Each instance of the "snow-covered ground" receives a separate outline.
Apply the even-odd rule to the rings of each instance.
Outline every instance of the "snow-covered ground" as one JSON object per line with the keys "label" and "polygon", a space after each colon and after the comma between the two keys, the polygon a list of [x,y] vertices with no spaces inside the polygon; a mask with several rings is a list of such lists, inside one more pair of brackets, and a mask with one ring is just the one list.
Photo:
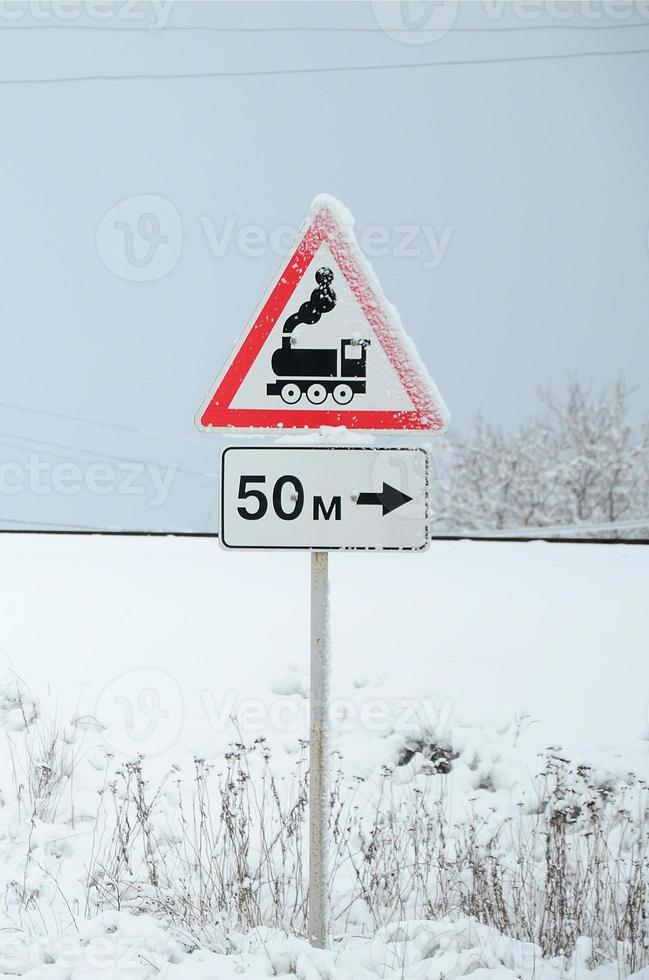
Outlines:
{"label": "snow-covered ground", "polygon": [[[5,734],[0,832],[0,890],[5,899],[4,934],[13,947],[0,947],[0,976],[28,973],[32,980],[170,976],[191,980],[295,974],[302,978],[419,977],[461,975],[486,969],[524,978],[586,972],[587,939],[570,960],[539,963],[540,950],[508,939],[469,921],[386,926],[375,938],[342,936],[331,954],[311,952],[302,940],[259,931],[238,940],[235,953],[203,949],[192,953],[158,921],[109,911],[88,923],[77,905],[67,918],[61,911],[86,867],[107,752],[119,763],[141,753],[153,784],[175,764],[186,768],[195,756],[218,763],[234,739],[266,739],[275,772],[290,774],[308,731],[309,562],[307,554],[225,554],[214,540],[33,536],[0,536],[0,646],[5,665],[0,723]],[[649,661],[647,657],[649,549],[626,546],[436,542],[424,556],[331,556],[333,629],[332,748],[340,753],[346,776],[372,779],[382,766],[395,767],[422,738],[450,745],[459,758],[447,779],[454,819],[462,819],[470,800],[496,811],[539,770],[538,753],[549,748],[605,774],[649,776]],[[19,760],[32,698],[69,734],[69,745],[84,739],[80,760],[50,819],[30,826]],[[31,913],[10,900],[28,880],[37,894]],[[416,762],[398,768],[400,785],[422,777]],[[617,974],[612,966],[598,968],[600,980]],[[25,849],[35,857],[25,873]],[[19,702],[14,674],[22,679]]]}
{"label": "snow-covered ground", "polygon": [[[496,725],[526,711],[536,723],[525,734],[530,746],[562,745],[567,751],[598,750],[631,752],[639,768],[649,757],[641,740],[649,733],[649,659],[645,653],[649,621],[649,549],[627,546],[485,543],[435,541],[426,555],[388,556],[332,555],[333,697],[418,702],[430,697],[445,713],[459,708]],[[307,734],[288,710],[275,719],[271,707],[288,695],[303,696],[307,692],[309,649],[309,558],[306,554],[224,553],[214,539],[0,536],[0,649],[5,661],[38,693],[47,687],[67,712],[108,714],[115,707],[115,748],[163,754],[168,761],[196,751],[209,755],[222,747],[223,720],[245,701],[250,729],[270,737]],[[126,703],[114,699],[125,692],[133,697],[133,739],[120,723],[129,719]],[[169,715],[153,727],[157,701],[134,696],[152,689]],[[349,751],[360,745],[357,730],[345,739]]]}

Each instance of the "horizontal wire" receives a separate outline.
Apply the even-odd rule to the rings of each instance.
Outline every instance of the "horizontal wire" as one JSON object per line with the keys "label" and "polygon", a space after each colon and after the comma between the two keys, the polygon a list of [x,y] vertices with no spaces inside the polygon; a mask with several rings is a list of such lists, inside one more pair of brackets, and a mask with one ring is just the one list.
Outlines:
{"label": "horizontal wire", "polygon": [[533,537],[538,535],[568,532],[579,532],[583,531],[594,532],[617,530],[627,530],[645,528],[649,528],[649,518],[617,522],[573,524],[563,525],[552,525],[532,527],[527,526],[502,529],[485,529],[484,531],[473,529],[463,534],[462,530],[452,532],[452,537],[477,537],[488,536],[492,538],[506,536],[519,538],[525,536]]}
{"label": "horizontal wire", "polygon": [[180,32],[233,33],[351,33],[384,35],[401,34],[415,35],[462,33],[475,34],[532,32],[542,30],[564,31],[568,30],[601,32],[618,29],[628,29],[649,27],[649,22],[639,23],[635,22],[630,24],[621,23],[600,25],[588,24],[547,24],[482,27],[470,27],[452,26],[448,28],[367,27],[334,25],[330,26],[280,26],[274,25],[258,27],[241,26],[193,25],[166,25],[158,27],[150,24],[140,27],[105,25],[82,25],[69,23],[51,24],[0,25],[0,30],[15,31],[52,30],[84,31],[88,32],[141,33],[150,35]]}
{"label": "horizontal wire", "polygon": [[[113,530],[108,528],[101,530],[94,528],[90,525],[78,524],[71,524],[43,521],[36,522],[23,520],[15,518],[0,518],[3,523],[24,525],[30,529],[30,533],[39,531],[37,525],[49,528],[66,529],[82,532],[88,534],[96,533],[113,534],[121,533],[122,529],[117,527]],[[0,528],[0,534],[5,533],[10,533],[11,529],[5,528]],[[66,530],[62,530],[58,532],[64,534]]]}
{"label": "horizontal wire", "polygon": [[89,424],[94,426],[130,432],[149,437],[171,438],[197,445],[202,442],[199,436],[195,437],[155,430],[149,430],[134,426],[118,423],[109,422],[65,413],[19,405],[0,401],[0,408],[26,413]]}
{"label": "horizontal wire", "polygon": [[382,65],[358,65],[224,71],[165,74],[137,73],[122,75],[109,75],[105,74],[15,79],[0,79],[0,85],[33,85],[101,81],[119,81],[200,80],[239,77],[262,77],[325,74],[340,72],[370,72],[400,70],[424,70],[432,68],[478,66],[494,64],[506,64],[585,59],[590,58],[649,54],[649,47],[611,51],[589,51],[535,55],[527,55],[479,59],[463,59],[433,62],[416,62]]}
{"label": "horizontal wire", "polygon": [[[47,440],[18,435],[14,433],[0,431],[0,439],[14,439],[29,446],[44,446],[66,451],[70,453],[88,455],[94,459],[104,459],[118,462],[151,465],[167,468],[177,465],[172,461],[164,463],[154,459],[121,456],[100,451],[96,449],[62,444]],[[176,473],[203,479],[214,479],[218,477],[217,473],[196,471],[177,466]],[[9,443],[3,443],[13,448],[17,448],[24,451],[22,446]],[[52,453],[45,449],[45,455],[59,456],[59,453]],[[70,458],[66,456],[62,458]]]}

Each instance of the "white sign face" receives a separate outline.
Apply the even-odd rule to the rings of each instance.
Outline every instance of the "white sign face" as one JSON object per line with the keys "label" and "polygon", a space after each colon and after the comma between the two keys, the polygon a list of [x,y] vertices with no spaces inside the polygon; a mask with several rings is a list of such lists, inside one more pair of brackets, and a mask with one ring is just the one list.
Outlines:
{"label": "white sign face", "polygon": [[[283,316],[277,320],[231,402],[232,410],[249,409],[262,405],[292,413],[301,413],[305,410],[361,410],[378,413],[389,407],[393,412],[414,413],[416,408],[394,364],[390,361],[334,255],[328,242],[323,242],[305,267],[303,276],[297,284]],[[321,296],[322,314],[316,307]]]}
{"label": "white sign face", "polygon": [[200,429],[274,430],[279,429],[316,429],[324,425],[372,431],[427,431],[444,429],[447,415],[445,406],[402,327],[395,309],[387,302],[354,237],[351,217],[336,201],[320,197],[314,203],[314,209],[297,242],[241,338],[196,418]]}
{"label": "white sign face", "polygon": [[242,447],[228,447],[222,453],[220,542],[227,549],[318,550],[381,550],[422,551],[429,543],[429,456],[425,449],[346,447]]}

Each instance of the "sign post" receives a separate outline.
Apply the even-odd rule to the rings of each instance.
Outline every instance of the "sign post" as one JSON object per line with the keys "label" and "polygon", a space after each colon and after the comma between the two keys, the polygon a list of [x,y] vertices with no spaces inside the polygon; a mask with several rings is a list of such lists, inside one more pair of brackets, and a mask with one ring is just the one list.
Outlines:
{"label": "sign post", "polygon": [[310,669],[310,762],[309,779],[310,823],[308,933],[310,943],[317,948],[326,948],[329,931],[328,912],[328,862],[329,768],[328,731],[330,673],[330,621],[328,567],[328,552],[314,551],[311,556],[311,646]]}
{"label": "sign post", "polygon": [[[227,446],[222,452],[220,542],[224,549],[311,551],[310,733],[308,939],[314,947],[326,948],[329,935],[329,891],[328,830],[329,815],[328,742],[330,666],[329,551],[425,551],[430,541],[429,454],[425,448],[350,444],[347,431],[421,436],[444,429],[448,417],[445,406],[354,238],[352,217],[336,200],[323,196],[317,197],[296,245],[240,339],[196,418],[198,428],[240,434],[282,435],[281,444]],[[304,445],[304,432],[321,432],[326,428],[328,442],[315,435],[311,444]],[[290,432],[300,433],[292,444]]]}

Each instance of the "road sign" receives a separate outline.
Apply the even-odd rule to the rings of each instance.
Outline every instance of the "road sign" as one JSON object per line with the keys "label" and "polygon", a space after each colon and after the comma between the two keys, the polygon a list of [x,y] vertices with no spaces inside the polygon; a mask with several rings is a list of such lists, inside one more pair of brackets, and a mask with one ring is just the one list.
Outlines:
{"label": "road sign", "polygon": [[225,368],[196,418],[200,428],[259,430],[316,429],[322,426],[339,426],[368,431],[427,431],[444,429],[447,416],[445,406],[403,328],[395,309],[387,302],[353,235],[353,219],[342,205],[330,197],[320,196],[315,200],[311,214],[289,256],[237,344]]}
{"label": "road sign", "polygon": [[229,549],[419,551],[427,547],[429,539],[429,459],[426,449],[354,447],[242,447],[227,447],[222,454],[221,481],[221,544]]}
{"label": "road sign", "polygon": [[[355,240],[351,215],[334,198],[319,196],[288,257],[240,339],[196,418],[199,428],[243,432],[316,429],[342,426],[361,431],[420,433],[444,429],[448,416],[443,402]],[[330,550],[386,551],[423,551],[429,544],[429,455],[423,448],[378,448],[362,446],[242,446],[226,448],[222,453],[220,542],[227,549],[311,550],[310,795],[308,937],[313,946],[326,947],[329,939],[328,886],[328,700],[330,665],[328,554]]]}

